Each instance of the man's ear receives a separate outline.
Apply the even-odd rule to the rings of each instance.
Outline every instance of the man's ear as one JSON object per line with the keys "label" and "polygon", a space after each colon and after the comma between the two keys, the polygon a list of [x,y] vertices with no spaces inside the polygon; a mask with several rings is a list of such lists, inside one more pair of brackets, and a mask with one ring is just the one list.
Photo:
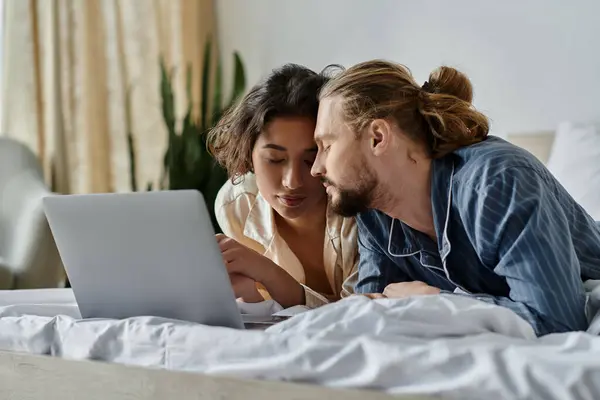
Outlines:
{"label": "man's ear", "polygon": [[391,144],[392,135],[391,128],[389,122],[383,119],[375,119],[368,125],[367,132],[370,142],[370,146],[371,150],[375,155],[379,155],[389,148]]}

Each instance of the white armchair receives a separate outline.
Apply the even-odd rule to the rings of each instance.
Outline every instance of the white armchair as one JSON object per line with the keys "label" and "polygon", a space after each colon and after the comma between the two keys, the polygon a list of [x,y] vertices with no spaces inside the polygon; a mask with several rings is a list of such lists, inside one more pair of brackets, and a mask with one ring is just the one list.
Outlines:
{"label": "white armchair", "polygon": [[42,198],[52,193],[44,182],[43,174],[39,161],[32,151],[23,144],[10,138],[0,137],[0,289],[20,289],[58,287],[64,283],[64,269],[42,207]]}

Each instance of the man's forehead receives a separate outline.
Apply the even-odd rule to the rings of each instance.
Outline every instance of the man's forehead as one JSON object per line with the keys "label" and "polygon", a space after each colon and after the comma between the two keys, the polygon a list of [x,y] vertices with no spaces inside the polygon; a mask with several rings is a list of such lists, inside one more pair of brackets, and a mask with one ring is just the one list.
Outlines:
{"label": "man's forehead", "polygon": [[319,109],[317,119],[317,123],[315,131],[315,138],[322,139],[325,137],[336,136],[336,133],[339,129],[341,123],[342,123],[340,110],[341,104],[337,97],[328,97],[321,100],[319,105]]}

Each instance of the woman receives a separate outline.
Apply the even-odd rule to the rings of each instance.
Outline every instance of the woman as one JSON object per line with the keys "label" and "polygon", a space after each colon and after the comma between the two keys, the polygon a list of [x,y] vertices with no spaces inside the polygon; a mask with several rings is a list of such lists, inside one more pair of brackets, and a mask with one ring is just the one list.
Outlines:
{"label": "woman", "polygon": [[217,219],[224,233],[217,237],[237,296],[247,302],[258,302],[270,297],[285,308],[296,305],[318,306],[350,294],[353,290],[357,259],[356,230],[354,219],[340,217],[331,212],[324,187],[319,179],[311,176],[310,171],[318,149],[313,138],[318,108],[318,92],[328,79],[324,76],[298,65],[288,64],[273,72],[246,95],[237,106],[226,113],[209,135],[209,146],[215,158],[228,172],[230,179],[219,192],[215,204]]}

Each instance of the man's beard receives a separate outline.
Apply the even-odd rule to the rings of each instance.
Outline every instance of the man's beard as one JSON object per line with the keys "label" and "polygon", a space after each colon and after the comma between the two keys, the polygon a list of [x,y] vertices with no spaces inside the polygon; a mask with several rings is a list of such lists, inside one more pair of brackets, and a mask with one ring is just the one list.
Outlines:
{"label": "man's beard", "polygon": [[377,182],[373,174],[365,169],[363,169],[361,174],[359,174],[355,188],[351,189],[343,189],[337,186],[325,178],[324,180],[337,189],[337,197],[330,197],[330,204],[332,209],[335,213],[345,217],[353,217],[368,210],[373,202],[375,191],[377,186]]}

